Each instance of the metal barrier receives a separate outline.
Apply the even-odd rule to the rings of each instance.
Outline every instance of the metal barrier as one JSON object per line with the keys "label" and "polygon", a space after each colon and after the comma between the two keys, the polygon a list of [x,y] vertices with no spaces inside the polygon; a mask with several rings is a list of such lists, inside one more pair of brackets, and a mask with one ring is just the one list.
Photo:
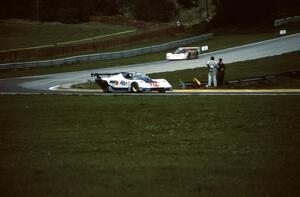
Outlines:
{"label": "metal barrier", "polygon": [[293,17],[282,18],[280,19],[274,20],[274,25],[275,27],[283,25],[288,23],[295,22],[300,22],[300,16],[295,16]]}
{"label": "metal barrier", "polygon": [[184,45],[188,45],[209,39],[213,37],[213,33],[203,35],[176,41],[171,42],[159,45],[135,49],[116,52],[104,53],[93,54],[87,55],[83,55],[75,56],[64,58],[49,60],[38,61],[22,62],[10,63],[0,64],[0,70],[3,69],[29,68],[33,67],[54,66],[59,66],[68,64],[72,64],[86,62],[90,62],[102,60],[108,60],[117,59],[142,55],[160,52],[165,50],[174,48],[179,47]]}

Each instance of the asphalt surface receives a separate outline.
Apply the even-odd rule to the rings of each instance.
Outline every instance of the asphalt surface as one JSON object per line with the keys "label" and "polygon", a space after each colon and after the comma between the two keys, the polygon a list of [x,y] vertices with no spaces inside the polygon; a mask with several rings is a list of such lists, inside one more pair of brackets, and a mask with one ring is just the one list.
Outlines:
{"label": "asphalt surface", "polygon": [[93,80],[89,73],[96,72],[128,72],[132,71],[146,73],[146,74],[153,73],[189,69],[200,67],[205,67],[207,62],[211,56],[215,56],[215,58],[223,58],[224,63],[229,63],[255,59],[287,53],[300,50],[300,33],[291,35],[256,43],[241,46],[213,52],[202,54],[200,55],[199,59],[194,60],[172,61],[160,61],[142,64],[136,64],[117,67],[97,69],[73,72],[28,77],[5,79],[0,79],[0,94],[11,93],[11,94],[18,93],[50,93],[54,91],[55,87],[68,88],[73,84],[85,82],[88,80]]}

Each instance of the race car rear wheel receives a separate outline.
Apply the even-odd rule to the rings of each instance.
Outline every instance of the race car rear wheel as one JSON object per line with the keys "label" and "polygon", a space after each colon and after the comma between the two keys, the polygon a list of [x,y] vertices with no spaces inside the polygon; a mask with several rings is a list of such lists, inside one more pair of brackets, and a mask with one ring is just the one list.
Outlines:
{"label": "race car rear wheel", "polygon": [[109,85],[107,81],[101,80],[103,81],[99,81],[101,82],[99,83],[101,87],[101,88],[103,91],[104,92],[109,92]]}
{"label": "race car rear wheel", "polygon": [[139,86],[137,82],[133,82],[131,85],[131,92],[137,93],[138,91],[139,93]]}
{"label": "race car rear wheel", "polygon": [[192,54],[190,53],[188,53],[187,59],[190,60],[192,59]]}

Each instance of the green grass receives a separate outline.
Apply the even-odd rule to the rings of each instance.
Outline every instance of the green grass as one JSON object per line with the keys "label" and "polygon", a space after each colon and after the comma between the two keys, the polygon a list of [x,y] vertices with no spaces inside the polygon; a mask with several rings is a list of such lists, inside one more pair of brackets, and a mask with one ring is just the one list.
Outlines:
{"label": "green grass", "polygon": [[94,79],[93,81],[91,80],[86,81],[88,82],[83,83],[75,84],[71,86],[71,88],[80,89],[99,89],[100,87],[99,85],[94,82]]}
{"label": "green grass", "polygon": [[2,196],[77,196],[236,196],[299,196],[300,160],[300,150],[299,119],[300,105],[298,96],[275,96],[271,97],[253,96],[249,97],[239,96],[202,96],[188,96],[179,98],[171,96],[157,97],[129,97],[125,96],[113,97],[84,96],[80,97],[64,96],[0,96],[0,129],[0,174],[0,192]]}
{"label": "green grass", "polygon": [[25,22],[21,23],[5,22],[0,22],[0,50],[16,49],[20,48],[40,46],[59,43],[63,42],[72,41],[94,37],[110,34],[131,30],[134,28],[123,26],[119,26],[103,24],[95,23],[73,24],[49,23],[40,23],[40,24]]}

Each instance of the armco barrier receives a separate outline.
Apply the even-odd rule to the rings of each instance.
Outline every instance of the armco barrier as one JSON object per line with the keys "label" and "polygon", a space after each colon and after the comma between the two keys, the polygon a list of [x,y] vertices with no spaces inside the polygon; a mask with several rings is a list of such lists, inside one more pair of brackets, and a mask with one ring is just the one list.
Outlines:
{"label": "armco barrier", "polygon": [[293,17],[282,18],[280,19],[274,20],[274,25],[275,27],[283,25],[288,23],[295,22],[300,22],[300,16],[295,16]]}
{"label": "armco barrier", "polygon": [[106,53],[102,53],[86,55],[81,55],[58,59],[38,61],[9,63],[0,64],[0,70],[3,69],[29,68],[33,67],[54,66],[58,66],[77,63],[97,61],[100,60],[108,60],[117,59],[135,56],[154,53],[178,47],[185,45],[188,45],[209,39],[213,37],[213,33],[203,35],[176,41],[171,42],[160,45],[158,45],[147,47],[129,50],[116,52]]}

